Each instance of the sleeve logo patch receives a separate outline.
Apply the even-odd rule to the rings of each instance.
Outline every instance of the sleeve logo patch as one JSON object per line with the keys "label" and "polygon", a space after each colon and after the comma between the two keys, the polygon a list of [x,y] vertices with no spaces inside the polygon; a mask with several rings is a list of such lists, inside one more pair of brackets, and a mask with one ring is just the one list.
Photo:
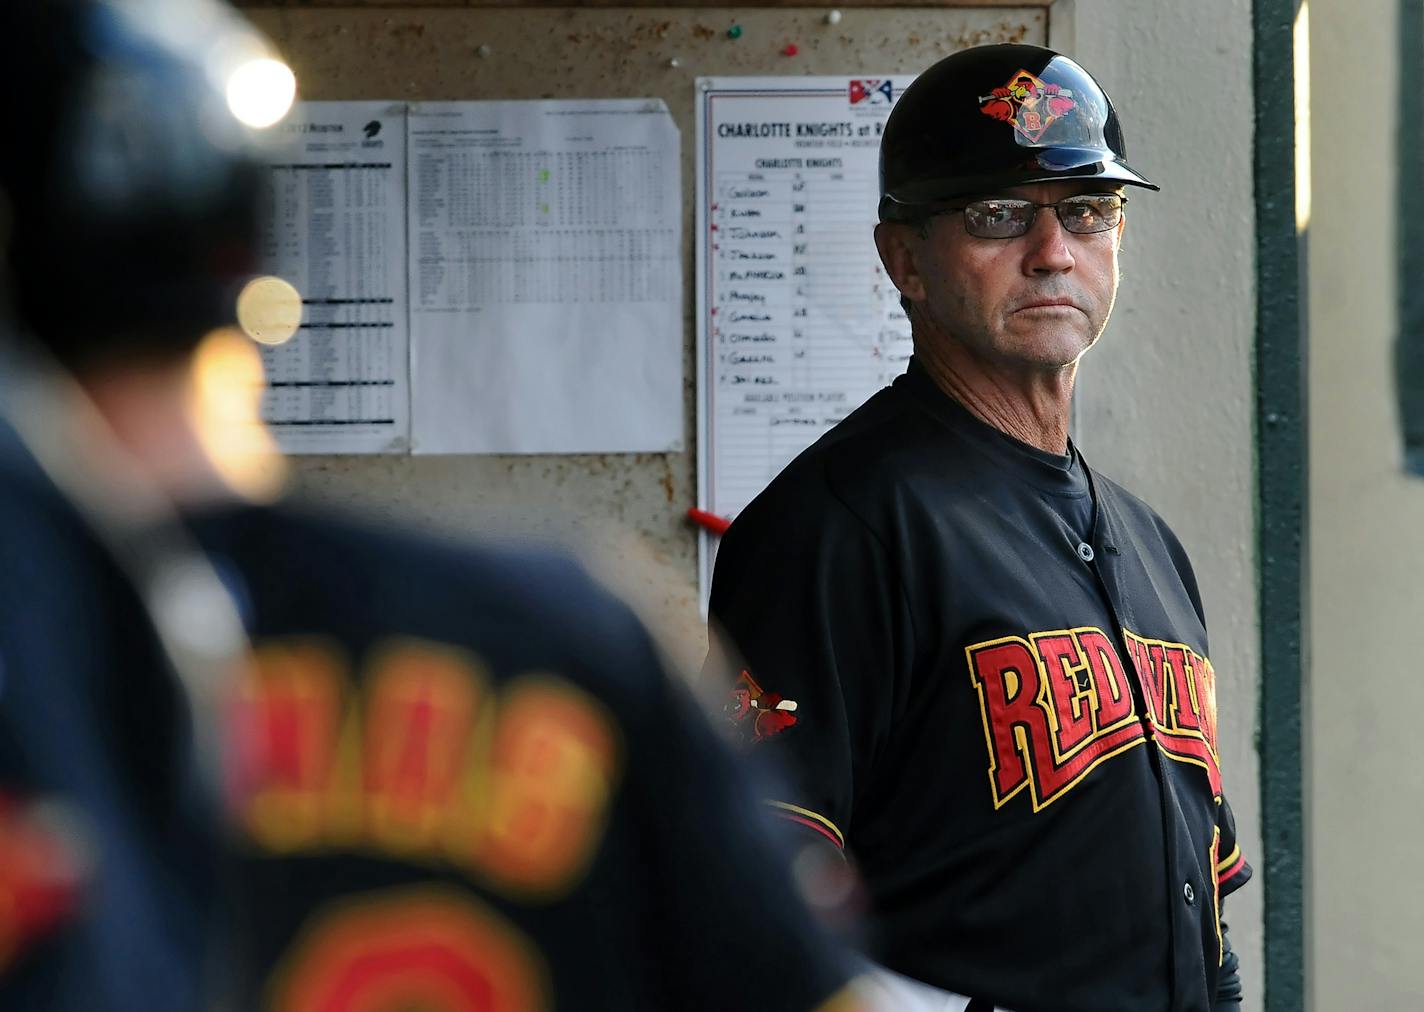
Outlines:
{"label": "sleeve logo patch", "polygon": [[25,802],[6,793],[0,793],[0,971],[4,970],[31,945],[67,925],[80,913],[84,892],[89,884],[92,862],[74,812],[55,801]]}
{"label": "sleeve logo patch", "polygon": [[763,690],[747,669],[742,669],[731,690],[723,711],[733,729],[734,738],[739,745],[750,746],[781,734],[798,723],[796,701],[787,699],[776,693]]}

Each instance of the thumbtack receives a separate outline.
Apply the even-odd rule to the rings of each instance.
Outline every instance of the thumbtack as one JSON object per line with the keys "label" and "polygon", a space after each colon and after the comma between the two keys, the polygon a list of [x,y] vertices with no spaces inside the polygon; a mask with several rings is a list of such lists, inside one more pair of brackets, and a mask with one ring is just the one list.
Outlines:
{"label": "thumbtack", "polygon": [[694,507],[687,510],[687,517],[699,526],[713,535],[722,536],[730,526],[731,521],[719,515]]}
{"label": "thumbtack", "polygon": [[481,44],[476,51],[477,55],[482,58],[487,58],[492,54],[492,50],[490,46],[486,44]]}
{"label": "thumbtack", "polygon": [[788,43],[782,50],[782,55],[789,57],[795,57],[799,52],[799,47],[794,43]]}
{"label": "thumbtack", "polygon": [[842,15],[841,11],[837,9],[833,9],[826,14],[825,19],[826,24],[831,25],[838,25],[842,19]]}
{"label": "thumbtack", "polygon": [[677,68],[681,66],[680,57],[674,56],[668,60],[668,66],[671,68]]}
{"label": "thumbtack", "polygon": [[727,30],[726,34],[729,39],[737,39],[741,37],[743,33],[742,27],[738,24],[733,23]]}

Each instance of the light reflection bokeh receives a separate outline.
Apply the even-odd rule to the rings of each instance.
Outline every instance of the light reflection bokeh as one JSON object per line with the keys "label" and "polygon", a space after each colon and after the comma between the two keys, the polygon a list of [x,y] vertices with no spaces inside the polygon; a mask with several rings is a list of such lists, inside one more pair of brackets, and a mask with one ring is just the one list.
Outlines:
{"label": "light reflection bokeh", "polygon": [[278,496],[286,478],[286,463],[272,435],[261,421],[261,404],[265,386],[264,369],[259,348],[235,328],[223,328],[208,334],[195,353],[190,408],[197,437],[214,470],[231,491],[250,501],[267,501]]}
{"label": "light reflection bokeh", "polygon": [[237,320],[244,332],[255,341],[266,346],[279,346],[292,338],[300,327],[302,316],[302,301],[299,291],[284,279],[274,276],[264,276],[253,279],[241,291],[237,300]]}
{"label": "light reflection bokeh", "polygon": [[238,120],[250,127],[261,129],[272,126],[284,117],[291,107],[296,95],[296,82],[294,74],[286,64],[274,58],[260,58],[247,61],[233,70],[227,80],[226,95],[229,107]]}

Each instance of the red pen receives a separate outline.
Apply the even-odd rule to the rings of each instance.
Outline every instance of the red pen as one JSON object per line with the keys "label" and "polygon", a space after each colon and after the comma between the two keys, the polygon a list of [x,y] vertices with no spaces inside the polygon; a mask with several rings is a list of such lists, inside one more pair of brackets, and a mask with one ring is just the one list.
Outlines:
{"label": "red pen", "polygon": [[719,536],[723,535],[730,526],[731,521],[716,514],[693,507],[687,511],[688,518],[714,535]]}

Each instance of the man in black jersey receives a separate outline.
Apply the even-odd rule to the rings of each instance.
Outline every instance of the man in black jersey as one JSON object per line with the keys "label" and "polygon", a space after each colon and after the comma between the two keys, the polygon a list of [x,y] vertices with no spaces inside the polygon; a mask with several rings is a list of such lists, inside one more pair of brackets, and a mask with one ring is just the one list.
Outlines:
{"label": "man in black jersey", "polygon": [[928,69],[901,96],[882,135],[878,249],[911,320],[915,352],[907,371],[792,462],[734,522],[719,548],[711,594],[714,652],[743,659],[727,710],[743,742],[794,772],[792,786],[767,800],[805,838],[852,855],[866,886],[878,980],[908,1008],[1078,1012],[1205,1012],[1240,1003],[1240,982],[1221,918],[1222,899],[1248,879],[1217,762],[1215,682],[1198,588],[1183,546],[1150,507],[1087,465],[1067,434],[1077,362],[1102,333],[1115,297],[1127,189],[1157,189],[1127,164],[1117,114],[1097,82],[1072,60],[1038,46],[1004,45],[963,50]]}
{"label": "man in black jersey", "polygon": [[552,557],[451,547],[285,506],[248,506],[234,492],[257,487],[212,411],[242,394],[256,352],[232,327],[235,296],[253,265],[261,138],[236,122],[214,80],[266,52],[235,16],[201,0],[180,3],[8,0],[0,6],[0,91],[12,98],[0,168],[0,273],[4,290],[0,420],[0,1008],[64,1012],[188,1012],[208,1008],[306,1010],[770,1009],[849,1008],[846,969],[801,905],[781,855],[766,843],[742,783],[633,617],[571,564]]}

